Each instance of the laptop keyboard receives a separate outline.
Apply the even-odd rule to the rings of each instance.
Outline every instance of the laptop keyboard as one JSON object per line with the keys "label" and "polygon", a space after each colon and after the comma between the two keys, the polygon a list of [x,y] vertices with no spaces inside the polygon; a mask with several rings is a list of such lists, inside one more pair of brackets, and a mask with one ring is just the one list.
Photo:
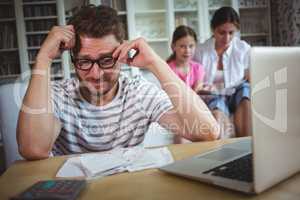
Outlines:
{"label": "laptop keyboard", "polygon": [[252,154],[248,154],[240,158],[227,163],[217,167],[204,172],[202,173],[206,174],[210,174],[214,176],[218,176],[226,178],[233,179],[246,182],[253,182],[253,178],[252,161]]}

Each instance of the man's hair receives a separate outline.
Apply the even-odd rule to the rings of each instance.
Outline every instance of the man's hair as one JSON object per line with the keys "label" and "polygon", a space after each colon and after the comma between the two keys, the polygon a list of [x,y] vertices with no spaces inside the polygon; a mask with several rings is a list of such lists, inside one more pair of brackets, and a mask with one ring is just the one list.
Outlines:
{"label": "man's hair", "polygon": [[101,5],[99,6],[91,5],[87,5],[78,10],[76,14],[71,17],[68,23],[69,25],[73,25],[75,32],[75,37],[76,39],[75,46],[72,50],[73,54],[77,55],[81,49],[80,36],[83,36],[93,38],[100,38],[110,34],[114,35],[117,40],[121,43],[124,38],[124,29],[123,25],[118,18],[117,11],[110,7]]}

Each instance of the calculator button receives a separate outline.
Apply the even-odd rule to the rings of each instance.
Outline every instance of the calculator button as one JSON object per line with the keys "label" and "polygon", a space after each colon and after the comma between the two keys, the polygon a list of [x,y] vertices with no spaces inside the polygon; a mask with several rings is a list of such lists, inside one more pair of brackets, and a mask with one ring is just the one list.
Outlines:
{"label": "calculator button", "polygon": [[55,186],[55,182],[53,181],[49,181],[45,182],[42,186],[43,189],[47,189],[46,190],[51,188]]}

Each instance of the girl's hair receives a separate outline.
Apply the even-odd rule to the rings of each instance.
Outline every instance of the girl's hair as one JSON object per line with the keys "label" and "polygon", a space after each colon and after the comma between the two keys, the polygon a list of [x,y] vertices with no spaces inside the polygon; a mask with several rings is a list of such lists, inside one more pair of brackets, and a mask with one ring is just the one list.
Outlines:
{"label": "girl's hair", "polygon": [[235,25],[237,29],[240,29],[240,20],[238,15],[236,11],[231,7],[221,7],[220,9],[216,10],[211,20],[211,21],[210,25],[212,30],[214,30],[219,26],[229,22]]}
{"label": "girl's hair", "polygon": [[[192,36],[197,44],[197,36],[194,30],[188,26],[182,25],[181,25],[177,27],[173,33],[172,40],[172,44],[173,46],[176,42],[178,40],[184,37],[188,36]],[[175,59],[176,57],[176,55],[174,51],[169,58],[168,57],[167,62],[169,62]]]}

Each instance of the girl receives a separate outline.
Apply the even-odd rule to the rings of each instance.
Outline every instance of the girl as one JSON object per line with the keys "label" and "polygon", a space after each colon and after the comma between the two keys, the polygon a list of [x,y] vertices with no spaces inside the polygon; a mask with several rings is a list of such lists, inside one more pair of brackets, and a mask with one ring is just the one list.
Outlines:
{"label": "girl", "polygon": [[[194,61],[192,59],[194,55],[197,41],[197,36],[193,29],[187,26],[181,25],[176,28],[173,34],[171,46],[173,53],[167,60],[167,62],[173,71],[177,74],[179,78],[183,81],[197,93],[202,89],[202,83],[204,75],[205,74],[204,69],[201,64]],[[184,143],[191,142],[183,138],[178,135],[174,135],[174,143]]]}
{"label": "girl", "polygon": [[202,89],[202,82],[204,75],[204,70],[202,65],[192,60],[195,52],[196,42],[197,44],[197,38],[196,34],[193,29],[187,26],[182,25],[177,27],[173,34],[172,42],[171,46],[173,53],[167,60],[167,62],[171,68],[178,76],[182,80],[196,92]]}

